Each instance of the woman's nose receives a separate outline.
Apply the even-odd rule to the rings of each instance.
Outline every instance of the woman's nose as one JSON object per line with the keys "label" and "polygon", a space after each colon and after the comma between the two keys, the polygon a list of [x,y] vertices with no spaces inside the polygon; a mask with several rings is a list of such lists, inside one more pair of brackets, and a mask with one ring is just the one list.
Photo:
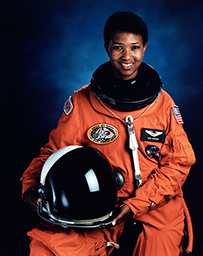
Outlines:
{"label": "woman's nose", "polygon": [[123,50],[123,53],[122,58],[126,60],[130,59],[131,55],[131,53],[130,49],[127,48]]}

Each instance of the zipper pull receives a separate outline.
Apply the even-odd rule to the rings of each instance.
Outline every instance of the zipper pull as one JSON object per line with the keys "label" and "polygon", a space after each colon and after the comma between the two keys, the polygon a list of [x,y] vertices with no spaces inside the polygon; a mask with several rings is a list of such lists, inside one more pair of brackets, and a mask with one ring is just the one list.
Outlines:
{"label": "zipper pull", "polygon": [[128,122],[128,126],[129,142],[129,147],[131,150],[135,150],[139,147],[136,139],[135,132],[134,128],[132,124],[133,120],[133,117],[131,116],[127,116],[126,119],[127,124]]}
{"label": "zipper pull", "polygon": [[139,187],[141,185],[142,181],[141,173],[140,171],[138,155],[137,150],[139,146],[137,141],[134,128],[132,122],[133,124],[133,117],[129,115],[130,116],[127,116],[125,120],[128,124],[129,143],[129,147],[132,151],[133,161],[134,167],[134,171],[136,183],[136,186]]}

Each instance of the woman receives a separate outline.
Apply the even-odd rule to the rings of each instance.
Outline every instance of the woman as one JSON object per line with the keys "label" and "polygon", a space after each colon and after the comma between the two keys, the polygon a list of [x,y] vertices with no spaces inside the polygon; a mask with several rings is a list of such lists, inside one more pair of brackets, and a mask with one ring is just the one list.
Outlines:
{"label": "woman", "polygon": [[[113,252],[117,255],[123,255],[128,251],[122,252],[122,236],[124,225],[127,219],[131,219],[140,224],[138,240],[134,239],[131,243],[134,250],[127,255],[158,256],[178,256],[183,254],[182,244],[185,233],[185,218],[190,238],[186,251],[191,253],[193,236],[190,216],[184,201],[181,187],[186,179],[191,166],[196,161],[193,150],[182,127],[183,121],[179,110],[172,99],[162,88],[162,83],[156,71],[150,66],[142,62],[147,45],[148,37],[147,27],[139,16],[131,12],[117,12],[110,16],[105,25],[104,32],[104,45],[110,60],[99,67],[94,73],[90,84],[75,92],[68,100],[64,106],[64,111],[57,126],[50,134],[48,143],[42,148],[38,157],[34,159],[23,175],[23,198],[35,211],[37,202],[41,201],[36,189],[39,184],[39,178],[43,164],[50,155],[59,149],[71,145],[81,145],[96,148],[105,155],[115,170],[121,174],[124,181],[117,193],[117,208],[111,226],[100,229],[79,231],[72,228],[65,229],[42,223],[27,234],[32,238],[30,255],[88,255],[109,255]],[[128,237],[132,238],[133,234],[129,232]]]}

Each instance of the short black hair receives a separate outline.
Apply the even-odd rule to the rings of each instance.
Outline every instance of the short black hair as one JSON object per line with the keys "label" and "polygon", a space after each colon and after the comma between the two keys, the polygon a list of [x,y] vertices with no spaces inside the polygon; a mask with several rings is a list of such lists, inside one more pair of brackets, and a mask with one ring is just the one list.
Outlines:
{"label": "short black hair", "polygon": [[129,32],[135,34],[140,34],[142,37],[143,41],[143,45],[145,45],[148,41],[148,31],[147,27],[145,23],[140,16],[132,12],[128,11],[119,11],[121,12],[116,12],[111,15],[106,22],[104,29],[103,35],[104,37],[104,41],[107,46],[109,45],[110,41],[114,35],[116,31]]}

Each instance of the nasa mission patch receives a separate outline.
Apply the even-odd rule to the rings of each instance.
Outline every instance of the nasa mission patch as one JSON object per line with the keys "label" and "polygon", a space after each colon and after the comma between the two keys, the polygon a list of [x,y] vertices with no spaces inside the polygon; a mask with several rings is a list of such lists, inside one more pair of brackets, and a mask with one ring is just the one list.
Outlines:
{"label": "nasa mission patch", "polygon": [[97,144],[106,144],[112,142],[117,139],[118,135],[118,130],[114,127],[108,124],[98,124],[94,126],[93,126],[87,131],[87,135],[89,139],[93,142]]}

